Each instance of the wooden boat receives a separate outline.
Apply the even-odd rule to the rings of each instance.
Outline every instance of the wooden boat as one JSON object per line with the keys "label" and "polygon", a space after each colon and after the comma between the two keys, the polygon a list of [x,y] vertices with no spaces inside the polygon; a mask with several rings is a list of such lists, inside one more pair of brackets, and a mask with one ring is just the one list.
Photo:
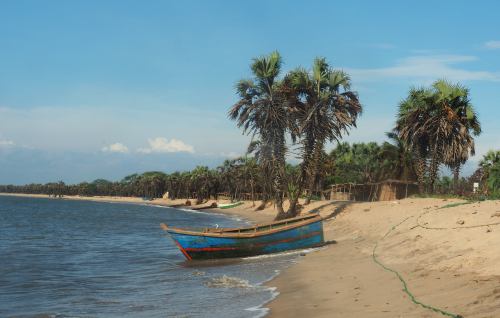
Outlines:
{"label": "wooden boat", "polygon": [[162,223],[161,228],[167,231],[180,250],[188,260],[242,257],[273,253],[320,246],[324,244],[324,238],[322,222],[323,218],[318,214],[311,214],[284,220],[243,228],[209,228],[199,231],[169,227]]}

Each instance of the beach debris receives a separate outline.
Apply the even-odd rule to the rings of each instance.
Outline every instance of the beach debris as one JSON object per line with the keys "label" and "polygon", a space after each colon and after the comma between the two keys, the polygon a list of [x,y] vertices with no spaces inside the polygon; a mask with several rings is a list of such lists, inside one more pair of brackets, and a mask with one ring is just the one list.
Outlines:
{"label": "beach debris", "polygon": [[492,230],[488,227],[486,231],[486,233],[490,233]]}
{"label": "beach debris", "polygon": [[191,206],[191,201],[190,200],[186,200],[185,204],[183,205],[190,206]]}
{"label": "beach debris", "polygon": [[306,256],[306,253],[301,253],[298,255],[302,256]]}
{"label": "beach debris", "polygon": [[461,225],[465,224],[465,221],[463,220],[458,220],[456,223],[460,225]]}
{"label": "beach debris", "polygon": [[213,288],[248,288],[252,287],[249,283],[249,281],[240,278],[224,275],[222,276],[213,278],[209,280],[204,283],[206,287]]}
{"label": "beach debris", "polygon": [[477,214],[478,212],[479,211],[476,211],[472,212],[472,214]]}
{"label": "beach debris", "polygon": [[490,216],[492,217],[500,217],[500,211],[497,211]]}

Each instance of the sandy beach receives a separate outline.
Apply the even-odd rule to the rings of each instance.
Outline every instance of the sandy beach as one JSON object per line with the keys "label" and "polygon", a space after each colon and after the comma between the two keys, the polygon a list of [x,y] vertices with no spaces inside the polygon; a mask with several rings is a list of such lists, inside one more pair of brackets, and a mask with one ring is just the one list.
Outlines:
{"label": "sandy beach", "polygon": [[[458,200],[412,198],[398,201],[351,203],[337,216],[324,222],[325,240],[330,243],[316,252],[308,254],[267,284],[276,287],[280,295],[266,306],[270,308],[269,317],[441,317],[444,315],[414,303],[403,290],[403,284],[392,270],[398,272],[417,301],[448,313],[465,317],[500,317],[500,235],[500,201],[487,201],[456,205],[466,201]],[[232,209],[215,209],[218,213],[236,214],[257,223],[271,221],[275,213],[272,205],[256,213],[251,201]],[[104,197],[65,197],[63,199],[167,205],[181,204],[186,200],[163,200],[144,201],[138,198]],[[336,203],[325,201],[314,201],[304,211],[320,208],[321,214],[326,216],[335,209]],[[375,262],[374,255],[386,268]],[[35,197],[47,196],[28,195]]]}

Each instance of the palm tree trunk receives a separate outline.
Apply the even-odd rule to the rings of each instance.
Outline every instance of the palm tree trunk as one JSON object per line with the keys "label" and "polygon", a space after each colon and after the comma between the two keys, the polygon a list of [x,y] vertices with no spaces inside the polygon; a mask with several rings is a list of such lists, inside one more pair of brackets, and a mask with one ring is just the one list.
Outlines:
{"label": "palm tree trunk", "polygon": [[454,190],[455,194],[458,194],[459,190],[459,184],[460,167],[461,169],[460,164],[458,164],[453,167],[453,180]]}
{"label": "palm tree trunk", "polygon": [[252,207],[256,206],[255,205],[254,189],[254,185],[252,180],[250,183],[251,187],[251,191]]}
{"label": "palm tree trunk", "polygon": [[290,197],[290,206],[287,213],[291,217],[296,216],[299,212],[297,208],[298,206],[298,201],[303,191],[305,184],[307,181],[308,170],[312,169],[311,168],[315,142],[313,136],[310,135],[306,137],[306,142],[304,146],[304,154],[299,177],[298,180],[298,186],[297,193]]}
{"label": "palm tree trunk", "polygon": [[437,178],[440,162],[441,155],[437,149],[434,149],[431,161],[429,168],[429,187],[428,191],[431,193],[435,192],[434,191],[434,185]]}
{"label": "palm tree trunk", "polygon": [[311,162],[310,176],[309,183],[309,191],[306,197],[306,199],[304,205],[308,205],[310,203],[313,192],[314,187],[316,183],[316,179],[318,174],[321,157],[321,154],[323,150],[323,142],[318,141],[315,147],[313,160]]}
{"label": "palm tree trunk", "polygon": [[275,138],[273,158],[274,164],[275,179],[273,184],[275,195],[275,201],[277,212],[276,220],[277,219],[287,218],[283,208],[283,200],[284,186],[286,178],[285,169],[286,162],[285,161],[285,140],[284,131],[280,131]]}
{"label": "palm tree trunk", "polygon": [[424,194],[425,190],[425,173],[427,169],[426,170],[427,167],[425,158],[422,157],[418,151],[416,151],[414,155],[415,157],[415,172],[417,176],[418,185],[419,191],[420,194]]}
{"label": "palm tree trunk", "polygon": [[260,204],[255,210],[255,211],[259,211],[265,209],[266,205],[268,201],[266,198],[263,198]]}

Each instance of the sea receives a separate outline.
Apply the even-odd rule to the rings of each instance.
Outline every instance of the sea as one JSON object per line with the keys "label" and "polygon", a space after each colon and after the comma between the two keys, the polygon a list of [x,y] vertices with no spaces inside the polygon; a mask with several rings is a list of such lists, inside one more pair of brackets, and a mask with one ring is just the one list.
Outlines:
{"label": "sea", "polygon": [[298,260],[304,251],[228,260],[188,262],[173,242],[159,226],[162,222],[175,227],[233,227],[249,225],[247,221],[238,218],[210,212],[192,211],[159,206],[36,198],[0,196],[0,317],[44,318],[85,317],[263,317],[268,312],[264,305],[277,295],[276,289],[263,285],[289,265]]}

